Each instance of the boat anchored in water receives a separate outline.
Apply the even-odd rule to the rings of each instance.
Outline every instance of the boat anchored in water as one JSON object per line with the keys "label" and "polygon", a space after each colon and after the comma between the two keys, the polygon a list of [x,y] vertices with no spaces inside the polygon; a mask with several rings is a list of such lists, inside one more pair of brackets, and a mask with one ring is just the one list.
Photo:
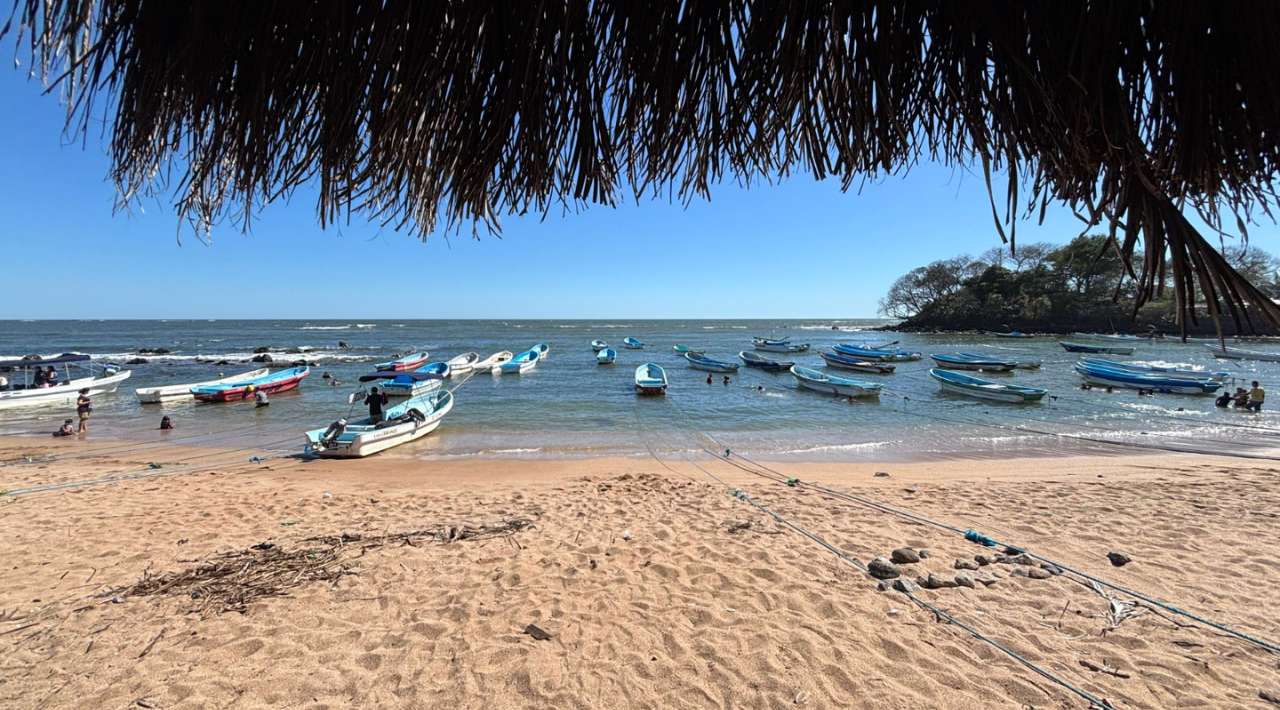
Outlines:
{"label": "boat anchored in water", "polygon": [[992,358],[973,353],[939,353],[930,356],[940,368],[959,370],[971,370],[1001,372],[1007,372],[1017,368],[1018,362]]}
{"label": "boat anchored in water", "polygon": [[550,346],[545,343],[538,343],[530,349],[538,354],[538,362],[545,362],[549,356]]}
{"label": "boat anchored in water", "polygon": [[426,363],[429,359],[429,352],[421,351],[408,354],[386,362],[377,363],[373,366],[376,371],[410,371],[415,369]]}
{"label": "boat anchored in water", "polygon": [[939,368],[934,368],[929,371],[930,376],[939,382],[942,390],[948,393],[990,400],[1018,403],[1038,402],[1048,393],[1045,389],[994,382],[958,372]]}
{"label": "boat anchored in water", "polygon": [[504,374],[518,374],[526,372],[533,369],[538,364],[540,357],[539,353],[533,349],[517,354],[508,361],[499,365],[497,372]]}
{"label": "boat anchored in water", "polygon": [[599,352],[607,348],[608,348],[608,344],[602,340],[596,339],[591,341],[591,347],[594,352]]}
{"label": "boat anchored in water", "polygon": [[408,372],[382,371],[360,377],[358,381],[367,382],[383,379],[389,380],[382,385],[382,392],[389,397],[417,397],[440,387],[443,379],[450,376],[451,367],[446,362],[432,362]]}
{"label": "boat anchored in water", "polygon": [[747,367],[773,372],[787,371],[796,363],[788,361],[777,361],[746,351],[740,351],[739,356]]}
{"label": "boat anchored in water", "polygon": [[885,362],[897,362],[914,361],[922,359],[923,355],[919,352],[890,348],[873,348],[841,343],[832,347],[838,353],[856,357],[861,359]]}
{"label": "boat anchored in water", "polygon": [[435,430],[453,407],[454,401],[453,394],[444,388],[430,393],[412,398],[386,410],[383,421],[375,423],[368,416],[351,422],[341,418],[326,428],[308,431],[305,435],[307,451],[317,456],[332,458],[355,458],[368,456],[421,438]]}
{"label": "boat anchored in water", "polygon": [[500,351],[491,355],[477,363],[472,370],[477,373],[486,372],[498,372],[501,365],[509,361],[513,358],[513,354],[509,351]]}
{"label": "boat anchored in water", "polygon": [[792,344],[789,339],[774,339],[758,337],[753,337],[753,347],[758,350],[772,352],[791,353],[804,352],[810,349],[810,344]]}
{"label": "boat anchored in water", "polygon": [[709,372],[718,373],[733,373],[738,371],[739,367],[737,363],[722,361],[707,357],[703,354],[691,352],[685,352],[684,357],[692,368]]}
{"label": "boat anchored in water", "polygon": [[191,392],[197,400],[207,402],[221,402],[236,401],[253,398],[258,392],[270,394],[291,390],[299,386],[302,380],[310,374],[309,367],[294,367],[281,370],[261,376],[221,384],[192,387]]}
{"label": "boat anchored in water", "polygon": [[1058,342],[1067,352],[1082,353],[1132,355],[1134,351],[1133,347],[1117,346],[1094,345],[1062,341]]}
{"label": "boat anchored in water", "polygon": [[872,374],[892,374],[897,366],[888,363],[864,360],[856,357],[835,352],[821,352],[820,355],[828,367]]}
{"label": "boat anchored in water", "polygon": [[668,386],[668,381],[664,368],[654,363],[644,363],[635,370],[634,386],[637,394],[646,395],[664,395]]}
{"label": "boat anchored in water", "polygon": [[627,337],[623,339],[623,347],[629,349],[642,349],[646,346],[643,342],[633,337]]}
{"label": "boat anchored in water", "polygon": [[1272,353],[1219,345],[1214,344],[1205,346],[1212,352],[1215,358],[1222,359],[1251,360],[1255,361],[1276,362],[1280,362],[1280,353]]}
{"label": "boat anchored in water", "polygon": [[847,397],[878,397],[882,388],[881,384],[847,378],[829,374],[815,369],[796,365],[789,369],[791,373],[801,387],[824,393]]}
{"label": "boat anchored in water", "polygon": [[480,356],[474,352],[467,352],[451,358],[448,362],[450,368],[449,377],[455,377],[470,373],[480,361]]}
{"label": "boat anchored in water", "polygon": [[614,364],[616,357],[616,351],[612,348],[607,347],[597,352],[596,356],[597,364],[603,365],[608,364]]}
{"label": "boat anchored in water", "polygon": [[196,387],[203,387],[239,381],[263,376],[269,373],[269,368],[261,368],[259,369],[230,376],[225,376],[210,380],[193,383],[161,386],[135,389],[135,395],[140,403],[160,403],[166,401],[193,399],[192,389]]}
{"label": "boat anchored in water", "polygon": [[1089,384],[1107,387],[1116,387],[1166,393],[1213,395],[1223,384],[1207,377],[1199,380],[1180,377],[1172,377],[1156,373],[1143,373],[1101,366],[1080,361],[1075,364],[1074,369]]}
{"label": "boat anchored in water", "polygon": [[[7,382],[0,390],[0,409],[35,406],[74,404],[80,390],[88,387],[90,395],[114,392],[122,382],[131,376],[131,370],[122,370],[112,365],[99,366],[97,373],[89,355],[68,353],[53,358],[6,360],[0,361],[0,376]],[[43,375],[51,368],[55,371],[54,384],[48,384]],[[59,365],[62,371],[62,377],[55,376]],[[77,377],[72,375],[78,373],[84,373]]]}

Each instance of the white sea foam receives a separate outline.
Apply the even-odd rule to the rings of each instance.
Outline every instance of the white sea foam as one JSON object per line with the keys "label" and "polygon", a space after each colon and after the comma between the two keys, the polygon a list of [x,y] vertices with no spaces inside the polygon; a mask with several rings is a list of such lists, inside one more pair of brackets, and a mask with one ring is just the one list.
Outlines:
{"label": "white sea foam", "polygon": [[875,441],[875,442],[823,445],[781,450],[775,453],[784,455],[824,452],[857,451],[872,450],[894,445],[902,442],[894,441]]}

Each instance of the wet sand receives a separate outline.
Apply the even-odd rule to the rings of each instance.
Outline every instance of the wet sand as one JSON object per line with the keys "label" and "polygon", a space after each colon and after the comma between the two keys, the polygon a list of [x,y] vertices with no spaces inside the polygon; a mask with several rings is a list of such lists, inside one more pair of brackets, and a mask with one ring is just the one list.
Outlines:
{"label": "wet sand", "polygon": [[[863,563],[904,545],[932,552],[922,563],[900,566],[906,578],[955,576],[954,563],[988,551],[952,534],[799,487],[787,487],[710,459],[466,460],[428,462],[391,456],[355,461],[248,460],[255,452],[8,438],[0,442],[0,546],[0,705],[7,707],[877,707],[1087,707],[1087,703],[877,583],[811,540],[728,493],[732,487]],[[1280,639],[1280,619],[1268,605],[1280,579],[1280,487],[1273,462],[1163,455],[867,464],[776,464],[777,470],[1000,538],[1267,639]],[[1116,625],[1108,621],[1109,600],[1067,574],[1038,580],[1016,574],[1019,564],[994,564],[970,574],[1000,576],[994,585],[917,591],[918,595],[1086,692],[1122,707],[1267,707],[1258,692],[1280,686],[1276,656],[1241,641],[1145,608]],[[119,592],[145,575],[194,569],[217,555],[265,543],[291,551],[312,537],[343,535],[340,577],[306,583],[222,613],[187,593],[147,596]],[[445,541],[427,535],[364,549],[362,544],[388,533],[456,530],[519,519],[534,525],[509,536]],[[1116,569],[1105,556],[1124,551],[1134,562]],[[543,641],[523,632],[531,623],[551,635]]]}

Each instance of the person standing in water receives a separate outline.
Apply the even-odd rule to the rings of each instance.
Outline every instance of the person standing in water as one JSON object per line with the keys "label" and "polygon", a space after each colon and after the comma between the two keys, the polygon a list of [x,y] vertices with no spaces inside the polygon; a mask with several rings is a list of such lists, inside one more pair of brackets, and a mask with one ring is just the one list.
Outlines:
{"label": "person standing in water", "polygon": [[371,387],[369,395],[365,398],[364,402],[368,407],[369,414],[371,422],[376,425],[382,422],[384,418],[383,408],[389,401],[387,395],[379,391],[378,387]]}
{"label": "person standing in water", "polygon": [[1249,400],[1246,408],[1252,411],[1259,412],[1261,411],[1265,398],[1265,391],[1258,381],[1251,381],[1252,388],[1249,392]]}
{"label": "person standing in water", "polygon": [[91,399],[89,395],[90,390],[87,388],[82,388],[77,399],[77,413],[79,420],[78,433],[82,434],[87,433],[87,423],[92,411],[92,406]]}

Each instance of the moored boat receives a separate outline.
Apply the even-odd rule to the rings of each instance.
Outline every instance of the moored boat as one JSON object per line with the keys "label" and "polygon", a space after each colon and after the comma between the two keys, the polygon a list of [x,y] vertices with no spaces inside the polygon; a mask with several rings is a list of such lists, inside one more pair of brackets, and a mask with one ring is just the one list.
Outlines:
{"label": "moored boat", "polygon": [[366,382],[381,378],[389,379],[382,386],[382,392],[389,397],[417,397],[440,387],[443,379],[451,375],[451,366],[445,362],[431,362],[412,371],[397,373],[389,370],[360,377],[360,382]]}
{"label": "moored boat", "polygon": [[1134,351],[1133,347],[1118,346],[1096,345],[1085,344],[1063,341],[1059,341],[1059,344],[1068,352],[1082,353],[1132,355]]}
{"label": "moored boat", "polygon": [[480,356],[474,352],[468,352],[456,356],[448,361],[449,369],[448,377],[455,377],[470,373],[480,361]]}
{"label": "moored boat", "polygon": [[1015,369],[1017,365],[1016,361],[1011,361],[988,357],[972,353],[938,353],[929,356],[941,368],[960,370],[977,370],[982,371],[1005,372]]}
{"label": "moored boat", "polygon": [[1034,335],[1014,330],[1016,331],[1000,332],[991,333],[996,337],[1007,338],[1018,338],[1022,339],[1035,337]]}
{"label": "moored boat", "polygon": [[777,361],[746,351],[740,351],[739,356],[748,367],[777,372],[778,371],[786,371],[796,363],[785,361]]}
{"label": "moored boat", "polygon": [[[24,359],[0,361],[0,373],[8,382],[0,392],[0,409],[35,406],[74,404],[78,398],[79,390],[87,388],[91,396],[115,391],[123,381],[131,376],[131,370],[120,370],[114,366],[101,366],[96,374],[89,355],[68,353],[57,357],[40,359]],[[52,386],[36,385],[36,370],[44,371],[61,366],[63,376]],[[73,378],[73,367],[86,375]]]}
{"label": "moored boat", "polygon": [[889,348],[873,348],[841,343],[832,347],[839,354],[849,355],[866,360],[889,362],[915,361],[922,359],[923,355],[918,352]]}
{"label": "moored boat", "polygon": [[1145,340],[1150,340],[1152,336],[1142,336],[1116,333],[1110,334],[1080,332],[1075,332],[1071,335],[1078,338],[1100,340],[1116,342],[1129,342]]}
{"label": "moored boat", "polygon": [[261,368],[256,370],[199,382],[184,384],[170,385],[135,389],[135,395],[140,403],[159,403],[165,401],[173,401],[193,398],[191,391],[194,387],[208,386],[232,382],[264,376],[269,372],[269,368]]}
{"label": "moored boat", "polygon": [[326,428],[309,431],[305,434],[308,452],[321,457],[344,458],[364,457],[423,437],[435,430],[452,408],[454,401],[453,394],[444,388],[421,396],[414,397],[386,410],[383,421],[376,423],[367,417],[351,422],[340,419]]}
{"label": "moored boat", "polygon": [[736,372],[739,368],[738,364],[730,362],[717,360],[706,356],[700,353],[688,352],[683,355],[692,368],[709,372],[720,373],[731,373]]}
{"label": "moored boat", "polygon": [[664,395],[668,385],[668,381],[664,368],[654,363],[644,363],[635,370],[634,384],[635,390],[638,394],[647,395]]}
{"label": "moored boat", "polygon": [[820,392],[848,397],[856,397],[879,396],[882,384],[857,380],[829,374],[815,369],[796,365],[789,369],[791,373],[801,387]]}
{"label": "moored boat", "polygon": [[1232,374],[1226,371],[1210,371],[1189,366],[1183,367],[1145,363],[1130,363],[1090,357],[1084,357],[1079,361],[1094,366],[1173,378],[1197,380],[1210,379],[1220,381],[1231,380]]}
{"label": "moored boat", "polygon": [[599,352],[607,348],[608,344],[602,340],[596,339],[591,341],[591,347],[594,352]]}
{"label": "moored boat", "polygon": [[510,360],[498,366],[498,371],[503,374],[515,374],[527,372],[532,369],[538,364],[540,357],[539,353],[535,350],[528,350],[515,355]]}
{"label": "moored boat", "polygon": [[792,343],[787,339],[774,339],[758,337],[753,337],[753,347],[758,350],[772,352],[791,353],[804,352],[810,349],[810,344],[796,344]]}
{"label": "moored boat", "polygon": [[1206,346],[1216,358],[1223,359],[1252,360],[1257,361],[1276,362],[1280,362],[1280,353],[1275,353],[1265,352],[1233,347],[1228,347],[1216,344]]}
{"label": "moored boat", "polygon": [[597,364],[603,365],[606,364],[614,364],[616,357],[616,351],[612,348],[607,347],[597,352],[596,356]]}
{"label": "moored boat", "polygon": [[538,362],[545,362],[549,356],[550,346],[545,343],[538,343],[531,348],[530,350],[538,354]]}
{"label": "moored boat", "polygon": [[484,372],[497,372],[501,365],[511,360],[514,354],[509,351],[500,351],[493,354],[477,363],[472,370],[477,373]]}
{"label": "moored boat", "polygon": [[1222,386],[1221,382],[1207,378],[1198,380],[1164,376],[1156,373],[1148,374],[1105,367],[1080,361],[1075,364],[1074,369],[1087,383],[1106,387],[1117,387],[1167,393],[1186,394],[1213,394]]}
{"label": "moored boat", "polygon": [[940,383],[942,391],[954,394],[990,400],[1019,403],[1039,402],[1047,393],[1046,389],[994,382],[951,370],[934,368],[929,371],[930,376]]}
{"label": "moored boat", "polygon": [[629,349],[642,349],[646,346],[643,342],[633,337],[627,337],[623,339],[623,347]]}
{"label": "moored boat", "polygon": [[279,370],[262,376],[213,385],[192,387],[191,392],[197,400],[208,402],[222,402],[242,400],[252,398],[259,392],[270,394],[291,390],[299,386],[302,380],[310,374],[309,368],[304,366]]}
{"label": "moored boat", "polygon": [[673,351],[678,354],[683,355],[689,353],[699,354],[703,351],[693,349],[686,345],[682,344],[677,344],[673,346]]}
{"label": "moored boat", "polygon": [[883,362],[864,360],[857,357],[842,354],[838,352],[819,352],[828,367],[851,371],[875,374],[892,374],[897,366]]}
{"label": "moored boat", "polygon": [[375,364],[373,368],[377,371],[410,371],[415,369],[426,363],[429,359],[429,353],[424,351],[408,354],[392,360]]}

